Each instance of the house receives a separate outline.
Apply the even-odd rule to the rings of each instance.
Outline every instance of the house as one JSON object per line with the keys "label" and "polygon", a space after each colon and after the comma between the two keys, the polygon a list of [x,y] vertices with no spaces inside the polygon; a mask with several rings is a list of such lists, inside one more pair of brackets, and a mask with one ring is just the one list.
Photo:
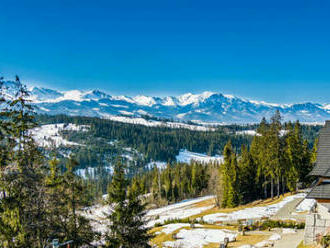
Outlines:
{"label": "house", "polygon": [[305,244],[311,244],[316,242],[318,236],[321,236],[330,231],[330,121],[326,121],[325,126],[321,130],[319,134],[319,140],[317,154],[317,160],[315,166],[309,175],[318,177],[316,181],[310,192],[307,194],[306,198],[315,199],[317,202],[316,206],[310,214],[306,216],[306,223],[304,240]]}

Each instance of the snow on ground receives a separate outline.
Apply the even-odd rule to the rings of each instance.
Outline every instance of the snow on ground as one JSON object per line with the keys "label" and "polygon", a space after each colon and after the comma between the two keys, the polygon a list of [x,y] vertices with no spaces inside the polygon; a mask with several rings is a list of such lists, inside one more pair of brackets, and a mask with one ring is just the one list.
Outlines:
{"label": "snow on ground", "polygon": [[93,228],[93,230],[104,234],[107,230],[107,229],[108,222],[106,218],[110,213],[111,215],[112,209],[109,205],[101,205],[100,204],[93,206],[84,208],[80,213],[83,216],[91,220],[91,224]]}
{"label": "snow on ground", "polygon": [[[79,169],[75,170],[76,175],[77,175],[85,179],[88,177],[94,178],[96,174],[98,168],[96,167],[86,167],[88,168]],[[105,166],[101,168],[103,169],[101,170],[108,172],[108,173],[112,173],[113,172],[113,168],[109,166]]]}
{"label": "snow on ground", "polygon": [[279,240],[281,239],[281,235],[274,233],[276,234],[271,235],[271,236],[268,240],[274,241]]}
{"label": "snow on ground", "polygon": [[[193,215],[195,215],[213,207],[214,206],[200,207],[194,207],[194,204],[210,199],[214,198],[214,196],[204,196],[206,197],[201,197],[183,201],[178,203],[155,209],[149,210],[146,215],[146,217],[149,221],[147,224],[148,227],[153,227],[157,223],[163,223],[165,220],[187,218]],[[94,206],[86,208],[82,211],[82,215],[88,218],[92,221],[92,225],[94,230],[101,231],[106,230],[107,223],[106,216],[111,213],[111,208],[107,206],[103,206],[99,204]]]}
{"label": "snow on ground", "polygon": [[198,131],[213,131],[216,129],[212,128],[203,126],[193,125],[188,124],[179,122],[170,122],[151,120],[147,120],[143,118],[139,117],[138,117],[116,116],[107,114],[102,114],[103,118],[105,118],[114,121],[127,123],[134,124],[142,125],[151,127],[155,127],[160,126],[172,128],[181,128],[193,130]]}
{"label": "snow on ground", "polygon": [[223,221],[235,221],[245,219],[258,219],[260,218],[273,216],[280,209],[285,205],[295,199],[299,198],[303,198],[307,195],[303,193],[293,195],[285,198],[281,201],[278,203],[272,204],[267,206],[255,207],[247,208],[229,213],[217,213],[204,216],[203,219],[205,221],[211,223]]}
{"label": "snow on ground", "polygon": [[[249,135],[253,136],[258,135],[256,136],[261,136],[261,134],[257,133],[256,130],[241,130],[243,131],[238,131],[234,134],[239,135]],[[288,130],[280,130],[280,136],[283,136],[287,134],[288,132]]]}
{"label": "snow on ground", "polygon": [[229,241],[233,241],[236,239],[237,235],[236,233],[225,230],[215,229],[211,229],[195,228],[197,229],[193,229],[189,230],[183,229],[178,232],[176,236],[177,236],[178,240],[165,242],[162,244],[166,247],[170,247],[191,248],[201,248],[210,243],[218,243],[223,242],[226,237],[229,238]]}
{"label": "snow on ground", "polygon": [[257,132],[254,130],[244,130],[242,131],[238,131],[234,134],[239,135],[249,135],[253,136],[257,135]]}
{"label": "snow on ground", "polygon": [[[164,228],[160,231],[166,234],[169,234],[175,231],[184,227],[190,227],[190,224],[188,223],[176,223],[172,224],[169,224],[162,227]],[[198,224],[193,225],[196,227],[202,227],[202,225]]]}
{"label": "snow on ground", "polygon": [[209,206],[201,207],[194,207],[193,205],[197,203],[205,200],[212,199],[215,197],[213,196],[204,196],[206,197],[201,197],[183,201],[178,203],[155,209],[149,210],[146,216],[151,219],[150,220],[147,225],[148,227],[152,227],[157,223],[162,223],[166,220],[173,219],[180,219],[187,218],[191,216],[196,215],[213,207],[213,205]]}
{"label": "snow on ground", "polygon": [[293,234],[297,232],[295,229],[289,228],[282,228],[282,233],[285,234]]}
{"label": "snow on ground", "polygon": [[177,162],[188,163],[190,163],[192,160],[195,161],[206,163],[213,162],[223,162],[223,156],[215,155],[217,156],[210,156],[203,154],[191,152],[187,150],[183,149],[184,150],[180,150],[179,154],[176,157]]}
{"label": "snow on ground", "polygon": [[152,168],[157,167],[159,169],[165,169],[167,165],[167,163],[162,161],[151,161],[153,162],[149,162],[146,166],[146,168],[150,169],[154,169]]}
{"label": "snow on ground", "polygon": [[262,241],[258,243],[254,246],[251,247],[254,247],[258,248],[269,247],[273,247],[274,241],[280,240],[282,238],[280,234],[274,233],[276,234],[271,235],[269,239],[267,240]]}
{"label": "snow on ground", "polygon": [[316,202],[316,200],[314,199],[304,199],[296,208],[296,212],[302,212],[309,211],[315,206]]}
{"label": "snow on ground", "polygon": [[70,123],[68,124],[60,123],[58,124],[53,124],[43,125],[39,127],[35,128],[31,131],[33,137],[38,144],[43,147],[48,147],[53,146],[58,147],[62,145],[67,146],[80,145],[82,145],[75,142],[72,142],[65,139],[60,135],[60,131],[77,131],[84,132],[88,131],[89,127],[90,126],[84,125],[77,125]]}

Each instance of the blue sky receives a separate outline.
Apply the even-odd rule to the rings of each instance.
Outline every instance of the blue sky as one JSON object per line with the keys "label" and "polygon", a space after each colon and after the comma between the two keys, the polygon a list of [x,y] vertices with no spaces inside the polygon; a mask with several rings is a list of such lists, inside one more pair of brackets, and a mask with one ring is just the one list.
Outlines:
{"label": "blue sky", "polygon": [[330,1],[305,0],[267,1],[234,1],[183,1],[179,0],[171,1],[97,1],[70,1],[50,0],[30,1],[0,0],[0,72],[9,78],[18,73],[24,81],[39,85],[63,90],[72,89],[102,89],[112,94],[176,95],[187,92],[215,91],[260,100],[283,103],[308,101],[321,102],[330,102]]}

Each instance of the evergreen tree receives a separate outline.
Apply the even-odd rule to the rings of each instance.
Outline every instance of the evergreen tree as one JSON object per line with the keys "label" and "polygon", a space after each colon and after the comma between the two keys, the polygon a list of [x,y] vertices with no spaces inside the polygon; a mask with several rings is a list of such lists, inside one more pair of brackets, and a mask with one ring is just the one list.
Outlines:
{"label": "evergreen tree", "polygon": [[255,179],[256,171],[256,167],[253,160],[251,155],[247,147],[243,145],[241,149],[241,156],[238,162],[239,163],[240,173],[240,188],[242,196],[242,199],[244,199],[244,202],[249,202],[255,199],[255,198],[257,194],[257,189]]}
{"label": "evergreen tree", "polygon": [[139,188],[136,183],[128,191],[128,182],[125,176],[125,171],[124,167],[120,161],[118,161],[115,166],[114,172],[111,184],[109,185],[108,194],[108,204],[111,204],[114,210],[109,216],[109,231],[106,236],[106,247],[117,248],[147,248],[151,246],[147,243],[151,237],[148,233],[148,229],[144,227],[146,223],[145,216],[145,205],[141,203]]}
{"label": "evergreen tree", "polygon": [[[2,136],[1,146],[2,169],[0,175],[0,184],[2,195],[0,202],[0,226],[0,235],[3,247],[41,247],[46,243],[47,235],[44,228],[47,222],[45,211],[45,196],[43,188],[43,174],[42,167],[43,163],[41,155],[34,141],[31,136],[30,129],[36,126],[32,107],[27,99],[29,95],[25,86],[21,84],[19,78],[16,77],[17,92],[14,99],[10,99],[5,103],[6,108],[2,109],[1,128],[6,134]],[[6,156],[2,153],[6,151]]]}

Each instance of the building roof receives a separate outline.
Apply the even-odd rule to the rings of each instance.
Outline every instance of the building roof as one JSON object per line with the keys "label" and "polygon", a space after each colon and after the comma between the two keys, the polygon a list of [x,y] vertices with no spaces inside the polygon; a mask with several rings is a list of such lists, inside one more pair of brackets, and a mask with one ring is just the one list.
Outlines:
{"label": "building roof", "polygon": [[319,185],[315,186],[308,194],[306,197],[306,198],[319,199],[330,199],[330,182],[324,182]]}
{"label": "building roof", "polygon": [[326,121],[325,125],[321,130],[319,134],[319,140],[317,154],[317,158],[316,165],[313,169],[309,174],[309,175],[314,176],[326,177],[330,177],[330,121]]}

